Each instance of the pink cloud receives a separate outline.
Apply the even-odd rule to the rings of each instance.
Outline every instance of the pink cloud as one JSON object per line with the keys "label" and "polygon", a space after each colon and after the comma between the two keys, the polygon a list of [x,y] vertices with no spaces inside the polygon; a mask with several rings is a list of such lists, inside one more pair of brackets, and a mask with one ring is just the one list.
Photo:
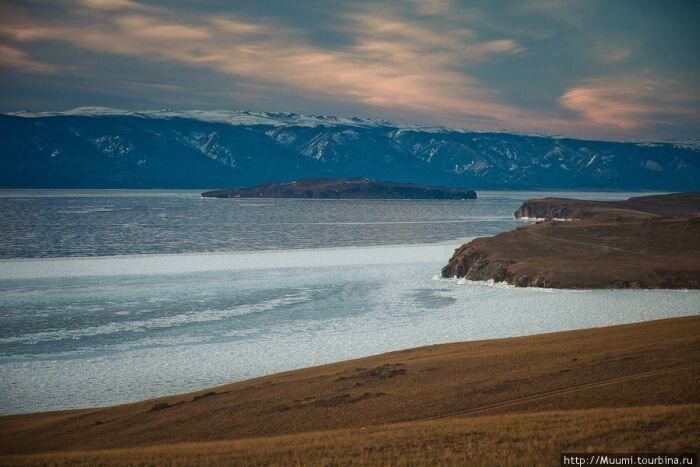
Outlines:
{"label": "pink cloud", "polygon": [[670,115],[698,119],[700,114],[697,105],[700,96],[694,90],[686,89],[675,82],[628,75],[620,77],[590,80],[565,92],[560,98],[561,105],[580,114],[586,124],[603,127],[612,127],[624,130],[642,129],[653,123],[662,123]]}
{"label": "pink cloud", "polygon": [[605,88],[577,87],[569,90],[561,96],[560,101],[564,107],[581,113],[590,122],[601,125],[607,125],[623,129],[630,129],[637,128],[642,125],[644,115],[650,112],[649,108],[631,99],[614,95],[614,93]]}
{"label": "pink cloud", "polygon": [[145,6],[132,0],[79,0],[79,3],[85,7],[100,10],[110,10],[133,9],[149,9]]}
{"label": "pink cloud", "polygon": [[[168,10],[148,7],[131,0],[82,0],[78,9],[67,11],[81,19],[78,25],[17,16],[0,24],[0,36],[16,42],[61,41],[96,53],[116,54],[150,60],[177,63],[243,78],[255,96],[266,96],[265,88],[329,102],[358,104],[390,118],[397,115],[408,121],[436,123],[460,127],[475,122],[482,129],[514,128],[521,131],[556,132],[567,134],[591,135],[614,129],[628,131],[643,128],[658,117],[659,112],[693,112],[692,106],[683,103],[678,90],[667,83],[630,77],[584,81],[563,93],[559,100],[561,107],[576,112],[578,117],[556,117],[546,112],[527,112],[504,101],[498,93],[466,71],[472,64],[523,52],[523,46],[509,37],[483,40],[474,30],[434,17],[430,25],[405,20],[389,11],[366,10],[342,17],[337,26],[354,39],[343,46],[322,46],[309,42],[301,31],[266,20],[253,22],[237,17],[182,16]],[[0,65],[38,72],[50,72],[55,66],[34,61],[19,49],[3,45],[0,51]],[[450,8],[450,2],[437,2],[429,9],[435,15]],[[685,96],[696,96],[691,90]]]}
{"label": "pink cloud", "polygon": [[[0,27],[0,33],[17,41],[59,40],[90,50],[177,62],[210,69],[333,100],[360,103],[373,107],[426,114],[435,113],[455,117],[485,113],[492,119],[506,121],[518,113],[517,109],[498,102],[493,94],[466,73],[455,71],[453,67],[467,61],[483,60],[494,55],[518,53],[521,48],[511,39],[481,41],[467,28],[452,28],[448,31],[437,30],[391,17],[364,13],[345,18],[356,33],[357,42],[340,49],[329,49],[307,43],[302,32],[272,24],[246,22],[239,18],[204,17],[175,21],[168,11],[144,11],[137,14],[113,12],[90,25],[76,26],[42,24],[29,19]],[[125,0],[84,0],[83,3],[102,10],[135,9],[139,4]]]}

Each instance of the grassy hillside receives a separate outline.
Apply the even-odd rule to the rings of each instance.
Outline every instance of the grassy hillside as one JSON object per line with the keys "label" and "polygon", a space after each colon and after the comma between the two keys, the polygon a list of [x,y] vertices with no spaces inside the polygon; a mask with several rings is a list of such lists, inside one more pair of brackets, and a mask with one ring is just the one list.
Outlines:
{"label": "grassy hillside", "polygon": [[297,465],[320,464],[460,464],[464,463],[558,465],[560,451],[696,451],[700,433],[700,316],[612,327],[497,340],[431,346],[279,374],[192,393],[108,408],[1,417],[0,424],[0,465],[119,465],[265,464],[270,462]]}

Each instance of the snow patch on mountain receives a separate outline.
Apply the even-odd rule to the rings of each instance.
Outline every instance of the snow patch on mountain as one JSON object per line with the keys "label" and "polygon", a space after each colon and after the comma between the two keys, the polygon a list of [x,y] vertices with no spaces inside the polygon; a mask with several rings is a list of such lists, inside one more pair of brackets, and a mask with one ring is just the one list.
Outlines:
{"label": "snow patch on mountain", "polygon": [[104,154],[110,157],[114,157],[127,156],[132,152],[134,148],[132,144],[123,140],[121,136],[101,136],[93,140],[94,145]]}
{"label": "snow patch on mountain", "polygon": [[155,119],[173,119],[177,118],[190,119],[206,122],[236,125],[298,126],[303,127],[334,126],[369,127],[389,127],[394,126],[389,122],[378,119],[351,117],[347,118],[321,115],[306,115],[294,113],[214,110],[197,110],[177,111],[169,109],[155,110],[133,111],[103,107],[81,107],[64,111],[35,112],[27,111],[12,112],[7,115],[29,118],[70,116],[104,117],[111,116],[133,117]]}
{"label": "snow patch on mountain", "polygon": [[220,139],[219,134],[215,131],[206,133],[198,132],[193,132],[183,137],[183,141],[188,145],[210,159],[221,162],[231,167],[237,167],[235,156],[229,146],[220,143]]}

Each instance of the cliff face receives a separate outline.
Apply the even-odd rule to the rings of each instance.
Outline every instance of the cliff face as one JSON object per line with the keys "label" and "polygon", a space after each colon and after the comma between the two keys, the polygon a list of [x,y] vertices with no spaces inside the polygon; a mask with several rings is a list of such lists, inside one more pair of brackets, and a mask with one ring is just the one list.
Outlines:
{"label": "cliff face", "polygon": [[700,193],[677,193],[665,195],[655,195],[639,197],[635,197],[620,201],[592,201],[561,198],[545,198],[526,201],[514,214],[515,218],[546,219],[583,219],[597,217],[633,216],[642,217],[669,216],[687,216],[700,215]]}
{"label": "cliff face", "polygon": [[507,268],[513,261],[493,258],[489,250],[490,244],[490,239],[486,238],[479,238],[455,250],[455,253],[448,263],[442,270],[442,277],[456,277],[465,278],[471,280],[493,280],[497,282],[503,282],[507,273]]}
{"label": "cliff face", "polygon": [[520,219],[580,219],[591,216],[590,212],[594,207],[598,207],[596,202],[577,202],[577,200],[570,200],[554,198],[539,199],[524,202],[522,206],[515,211],[514,217]]}
{"label": "cliff face", "polygon": [[451,200],[476,199],[476,193],[472,190],[461,188],[419,185],[406,183],[384,182],[373,181],[366,178],[357,178],[353,179],[308,179],[285,183],[276,183],[257,186],[249,188],[236,188],[206,192],[201,195],[205,197],[228,198],[297,198],[320,199],[432,199]]}
{"label": "cliff face", "polygon": [[593,218],[571,222],[545,221],[487,238],[479,238],[457,249],[447,265],[442,270],[442,277],[461,277],[471,280],[492,280],[522,287],[533,286],[539,287],[585,289],[606,288],[700,288],[700,216],[668,218],[657,217]]}

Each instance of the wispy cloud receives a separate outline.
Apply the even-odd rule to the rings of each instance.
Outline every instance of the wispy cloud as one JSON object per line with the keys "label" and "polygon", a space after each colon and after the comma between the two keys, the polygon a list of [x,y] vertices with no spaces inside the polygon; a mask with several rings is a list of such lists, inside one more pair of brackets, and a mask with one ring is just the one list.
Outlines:
{"label": "wispy cloud", "polygon": [[60,67],[50,64],[34,60],[25,52],[19,49],[2,45],[0,43],[0,67],[9,68],[38,73],[52,73],[57,71]]}
{"label": "wispy cloud", "polygon": [[453,6],[453,2],[450,0],[414,0],[415,4],[419,13],[423,15],[441,15],[448,14],[452,10]]}
{"label": "wispy cloud", "polygon": [[[62,0],[49,4],[35,1],[24,4],[0,0],[0,67],[39,75],[63,73],[69,82],[72,73],[88,82],[92,67],[80,55],[101,57],[94,69],[109,63],[101,72],[105,89],[100,94],[126,89],[148,94],[149,102],[204,103],[207,107],[252,103],[254,109],[297,110],[299,102],[319,113],[330,107],[404,121],[486,129],[508,129],[581,135],[640,134],[652,127],[680,121],[697,121],[698,93],[688,85],[694,73],[684,73],[685,86],[657,66],[655,75],[634,69],[634,65],[654,70],[644,58],[647,39],[617,30],[592,39],[583,32],[603,3],[582,1],[528,0],[509,2],[507,10],[487,3],[467,8],[454,0],[407,0],[403,2],[338,2],[323,9],[323,27],[315,22],[318,9],[303,2],[282,8],[260,7],[255,2],[218,7],[179,4],[167,8],[134,0]],[[110,72],[123,65],[124,75]],[[311,14],[308,19],[302,16],[306,7]],[[169,71],[166,80],[159,70]],[[132,83],[150,83],[148,87]]]}
{"label": "wispy cloud", "polygon": [[633,49],[628,47],[612,47],[603,52],[602,58],[604,61],[612,63],[622,61],[628,59],[633,53]]}
{"label": "wispy cloud", "polygon": [[[118,17],[114,20],[114,24],[118,33],[127,34],[131,36],[127,39],[131,42],[143,40],[152,41],[151,46],[167,46],[168,42],[172,43],[179,43],[187,41],[205,41],[211,36],[207,28],[192,26],[185,24],[169,23],[153,18],[137,15],[130,15]],[[114,38],[122,41],[128,38],[122,36]]]}
{"label": "wispy cloud", "polygon": [[131,0],[79,0],[79,4],[89,8],[100,10],[119,10],[126,9],[141,10],[148,9],[146,6]]}
{"label": "wispy cloud", "polygon": [[[75,46],[100,52],[129,55],[176,62],[312,93],[331,99],[357,102],[374,107],[405,109],[424,114],[436,113],[456,120],[465,116],[486,114],[500,126],[517,110],[494,101],[494,96],[470,75],[455,70],[467,62],[483,60],[493,56],[519,53],[524,49],[510,38],[482,40],[470,29],[454,27],[444,32],[394,17],[373,15],[368,11],[343,17],[343,27],[354,32],[355,41],[341,48],[326,48],[307,42],[302,32],[277,23],[252,23],[239,18],[199,17],[192,21],[164,19],[172,15],[162,12],[137,12],[129,11],[112,14],[92,25],[74,26],[42,24],[32,21],[1,27],[0,33],[19,42],[54,40],[68,42]],[[80,4],[103,10],[138,9],[138,3],[125,0],[82,0]]]}
{"label": "wispy cloud", "polygon": [[560,101],[564,107],[578,112],[587,124],[607,126],[623,130],[632,130],[646,127],[652,124],[671,124],[674,118],[678,118],[700,120],[700,94],[695,90],[686,88],[676,82],[633,75],[619,77],[588,80],[578,86],[571,88],[561,96]]}

